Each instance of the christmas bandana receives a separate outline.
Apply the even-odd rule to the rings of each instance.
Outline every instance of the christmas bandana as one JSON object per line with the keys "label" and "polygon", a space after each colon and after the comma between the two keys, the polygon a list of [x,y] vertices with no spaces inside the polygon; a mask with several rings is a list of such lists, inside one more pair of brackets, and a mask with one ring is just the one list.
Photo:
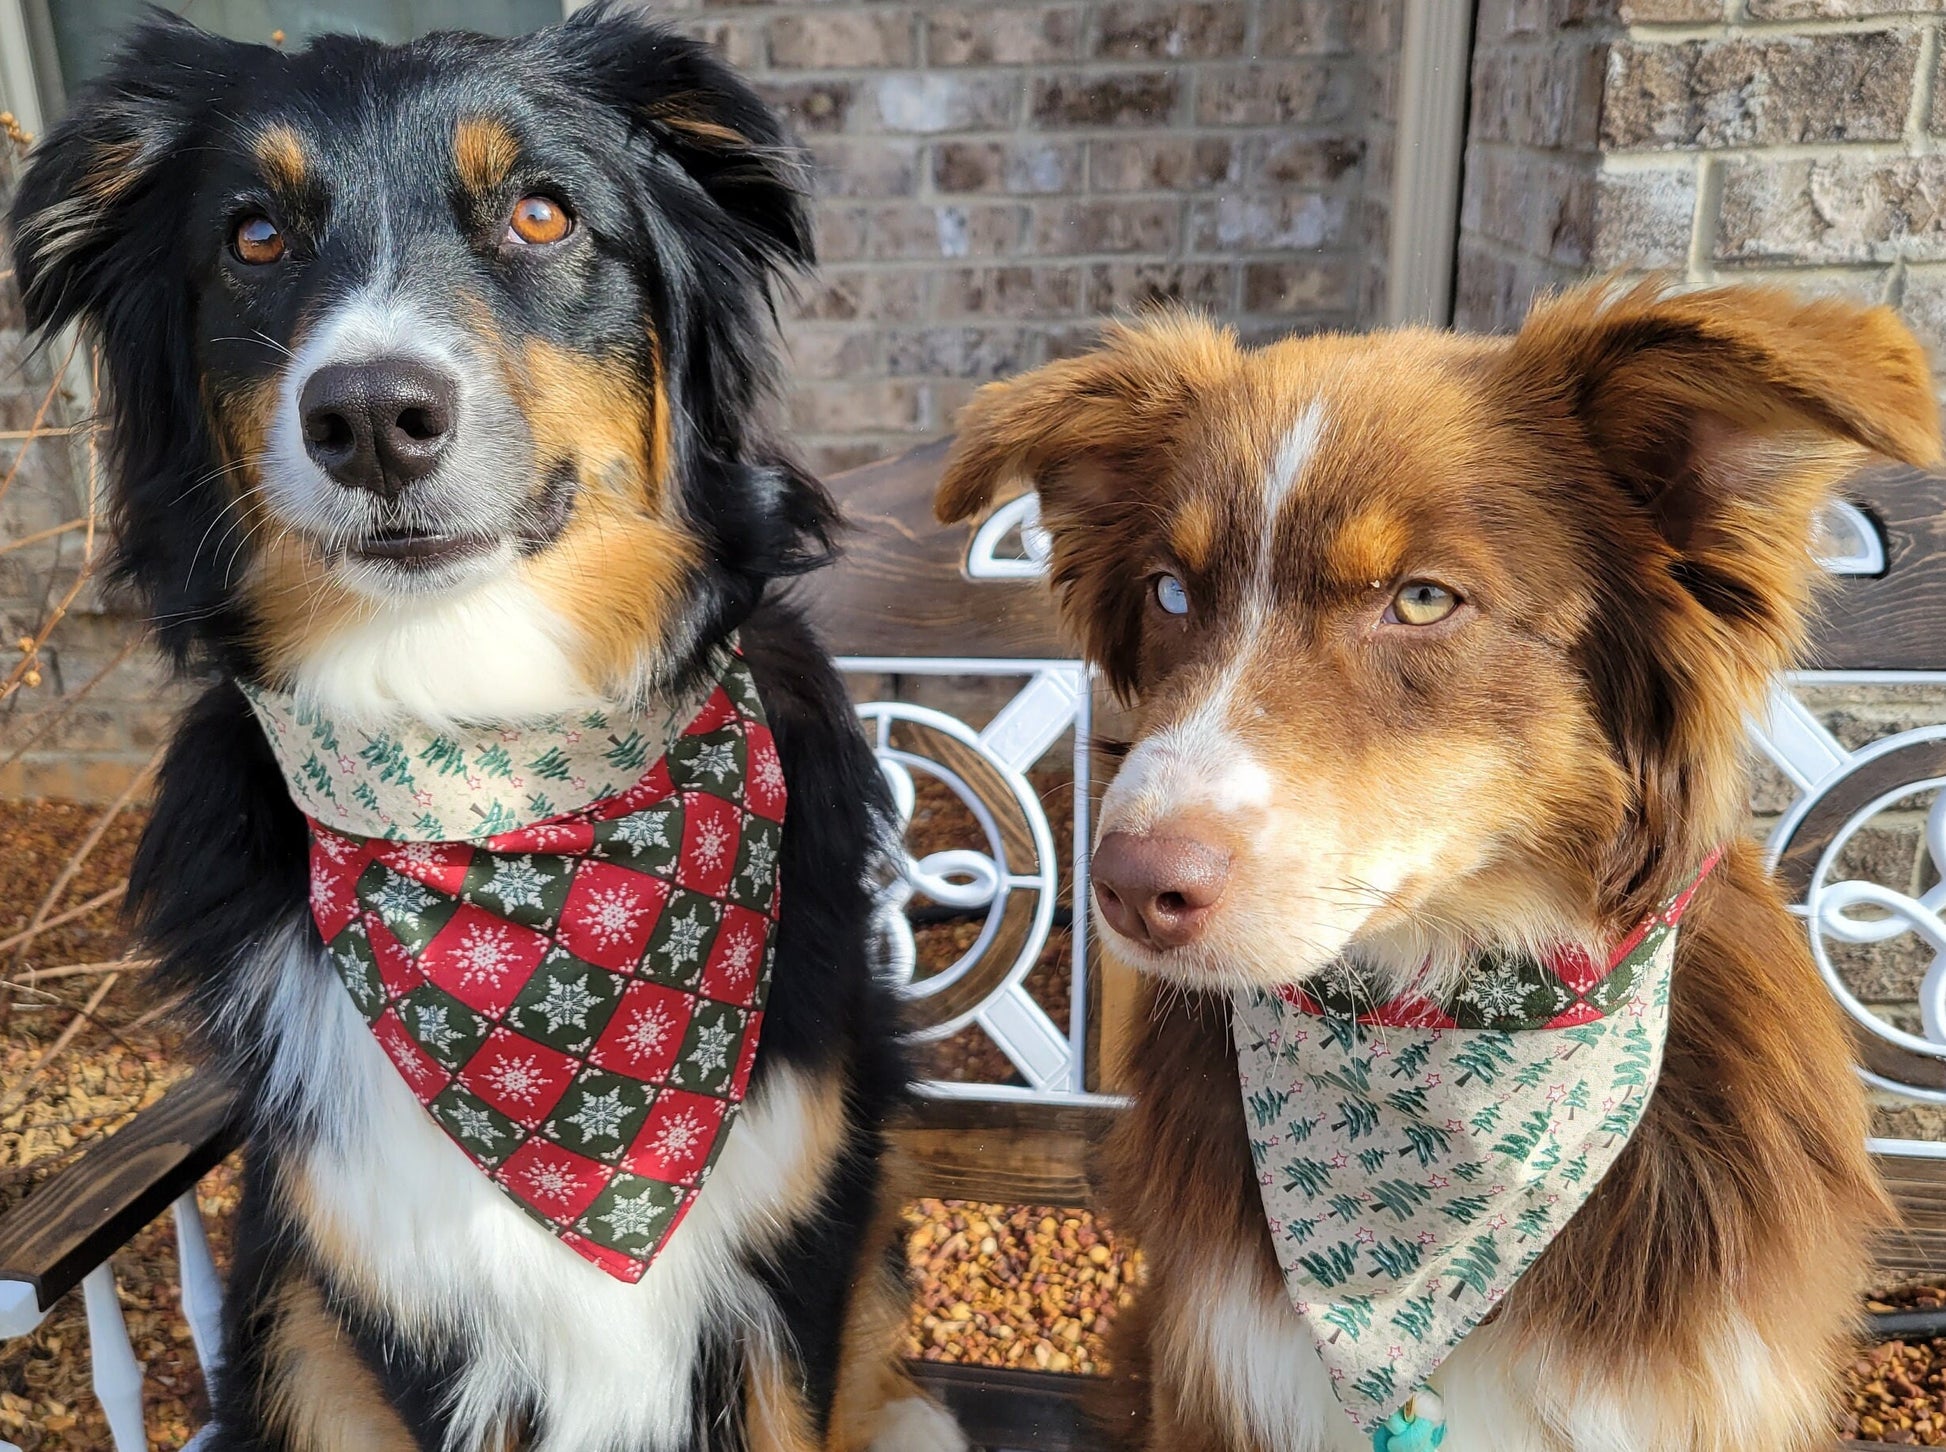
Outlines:
{"label": "christmas bandana", "polygon": [[1375,1008],[1354,1001],[1351,985],[1236,994],[1232,1018],[1253,1161],[1287,1293],[1317,1345],[1342,1408],[1363,1428],[1381,1434],[1465,1334],[1488,1315],[1589,1195],[1630,1139],[1655,1083],[1661,1061],[1678,924],[1714,855],[1689,887],[1645,920],[1600,964],[1576,948],[1540,960],[1499,951],[1483,955],[1453,998],[1441,1004],[1411,993]]}
{"label": "christmas bandana", "polygon": [[409,725],[371,734],[272,693],[249,693],[298,802],[311,818],[311,908],[329,957],[386,1054],[435,1120],[494,1183],[576,1252],[622,1281],[638,1281],[694,1200],[726,1138],[752,1073],[771,968],[785,787],[775,748],[749,669],[733,655],[703,701],[673,725],[613,712],[461,736]]}

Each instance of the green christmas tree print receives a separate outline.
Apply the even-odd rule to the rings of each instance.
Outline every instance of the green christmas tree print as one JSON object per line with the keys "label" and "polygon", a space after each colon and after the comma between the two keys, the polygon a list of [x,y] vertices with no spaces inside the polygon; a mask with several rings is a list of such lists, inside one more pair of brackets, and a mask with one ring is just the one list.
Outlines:
{"label": "green christmas tree print", "polygon": [[1458,1299],[1465,1290],[1484,1298],[1492,1284],[1494,1275],[1500,1264],[1500,1253],[1492,1235],[1482,1234],[1474,1238],[1463,1253],[1451,1259],[1447,1264],[1447,1271],[1461,1283],[1451,1291],[1451,1298]]}
{"label": "green christmas tree print", "polygon": [[1321,1251],[1307,1253],[1299,1258],[1299,1263],[1319,1286],[1328,1289],[1344,1284],[1356,1270],[1356,1251],[1352,1244],[1340,1243]]}

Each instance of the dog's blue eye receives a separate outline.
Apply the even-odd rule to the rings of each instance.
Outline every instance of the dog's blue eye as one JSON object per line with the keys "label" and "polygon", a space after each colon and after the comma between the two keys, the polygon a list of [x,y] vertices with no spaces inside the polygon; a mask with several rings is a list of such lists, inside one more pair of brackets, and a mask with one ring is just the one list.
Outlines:
{"label": "dog's blue eye", "polygon": [[1186,588],[1178,577],[1167,573],[1156,576],[1154,588],[1155,600],[1165,613],[1176,616],[1187,615],[1190,607]]}

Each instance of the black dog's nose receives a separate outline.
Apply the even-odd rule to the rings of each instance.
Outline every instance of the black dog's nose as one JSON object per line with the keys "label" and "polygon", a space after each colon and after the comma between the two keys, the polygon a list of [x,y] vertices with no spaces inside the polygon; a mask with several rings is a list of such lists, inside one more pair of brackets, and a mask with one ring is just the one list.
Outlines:
{"label": "black dog's nose", "polygon": [[328,475],[347,487],[368,490],[390,500],[433,470],[453,436],[456,385],[449,373],[424,363],[400,359],[379,359],[367,363],[330,365],[317,369],[304,384],[298,399],[307,452]]}

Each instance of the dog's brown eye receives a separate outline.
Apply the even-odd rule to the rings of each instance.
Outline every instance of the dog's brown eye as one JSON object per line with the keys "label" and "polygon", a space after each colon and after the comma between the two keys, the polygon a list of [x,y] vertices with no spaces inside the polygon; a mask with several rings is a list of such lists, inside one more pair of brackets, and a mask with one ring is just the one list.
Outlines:
{"label": "dog's brown eye", "polygon": [[235,227],[232,241],[233,251],[240,261],[254,266],[277,262],[284,254],[285,244],[281,231],[266,216],[254,215],[240,220]]}
{"label": "dog's brown eye", "polygon": [[1434,624],[1450,616],[1460,603],[1456,595],[1442,586],[1429,581],[1411,581],[1401,587],[1394,597],[1386,613],[1386,620],[1412,626],[1424,626]]}
{"label": "dog's brown eye", "polygon": [[539,245],[561,241],[572,229],[572,219],[560,204],[544,196],[530,195],[520,199],[515,205],[509,225],[509,239],[527,245]]}

